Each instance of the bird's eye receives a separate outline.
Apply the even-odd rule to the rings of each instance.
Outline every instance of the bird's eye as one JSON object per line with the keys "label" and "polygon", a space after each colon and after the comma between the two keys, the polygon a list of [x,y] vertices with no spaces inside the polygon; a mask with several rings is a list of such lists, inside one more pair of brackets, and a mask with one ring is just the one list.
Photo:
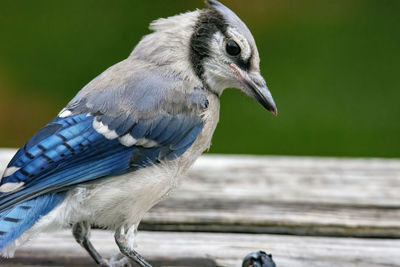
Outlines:
{"label": "bird's eye", "polygon": [[234,41],[233,40],[229,40],[226,44],[226,52],[231,56],[238,56],[240,54],[241,50],[241,49],[238,44]]}

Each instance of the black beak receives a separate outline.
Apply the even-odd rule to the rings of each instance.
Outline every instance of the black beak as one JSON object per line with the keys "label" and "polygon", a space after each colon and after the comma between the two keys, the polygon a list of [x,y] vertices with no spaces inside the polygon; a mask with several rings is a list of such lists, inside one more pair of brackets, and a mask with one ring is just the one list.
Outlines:
{"label": "black beak", "polygon": [[277,116],[278,112],[276,105],[263,77],[257,72],[252,73],[250,74],[245,71],[241,70],[239,67],[232,63],[231,67],[237,75],[240,83],[242,84],[246,93],[255,99],[265,108],[276,116]]}

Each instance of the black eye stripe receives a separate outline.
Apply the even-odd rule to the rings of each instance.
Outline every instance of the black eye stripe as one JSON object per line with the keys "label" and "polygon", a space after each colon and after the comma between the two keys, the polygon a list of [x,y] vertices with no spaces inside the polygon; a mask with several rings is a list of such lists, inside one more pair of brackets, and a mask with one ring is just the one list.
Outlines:
{"label": "black eye stripe", "polygon": [[226,52],[231,56],[237,56],[241,53],[241,49],[239,45],[234,41],[232,40],[228,40],[226,43]]}
{"label": "black eye stripe", "polygon": [[246,70],[246,71],[250,69],[250,60],[245,60],[241,58],[238,58],[235,62],[239,68],[240,67],[242,70]]}
{"label": "black eye stripe", "polygon": [[210,43],[213,37],[216,32],[220,32],[224,35],[226,35],[227,27],[227,23],[222,15],[217,10],[213,9],[203,9],[194,28],[194,30],[190,42],[190,57],[192,64],[193,69],[198,77],[201,79],[204,72],[203,61],[210,56]]}

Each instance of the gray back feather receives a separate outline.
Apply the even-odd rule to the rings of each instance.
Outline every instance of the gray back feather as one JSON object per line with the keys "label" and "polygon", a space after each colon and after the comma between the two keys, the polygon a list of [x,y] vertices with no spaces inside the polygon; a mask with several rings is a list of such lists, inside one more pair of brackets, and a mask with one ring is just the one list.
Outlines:
{"label": "gray back feather", "polygon": [[127,116],[133,121],[156,118],[159,115],[166,114],[173,115],[182,114],[199,117],[207,103],[206,93],[189,82],[184,81],[177,76],[165,75],[169,73],[164,67],[152,67],[152,65],[142,61],[131,59],[127,59],[111,67],[93,80],[79,92],[75,98],[65,107],[74,114],[80,113],[105,114],[109,117],[116,117]]}

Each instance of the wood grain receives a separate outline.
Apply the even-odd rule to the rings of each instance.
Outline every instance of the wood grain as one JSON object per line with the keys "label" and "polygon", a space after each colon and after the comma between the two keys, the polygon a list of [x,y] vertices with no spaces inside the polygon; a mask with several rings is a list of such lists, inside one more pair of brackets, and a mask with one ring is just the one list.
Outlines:
{"label": "wood grain", "polygon": [[[143,231],[138,234],[138,251],[155,266],[240,266],[242,260],[249,252],[263,250],[270,252],[278,267],[317,266],[400,266],[400,240],[391,240],[356,238],[307,237],[259,234],[260,235],[220,233],[201,233],[149,232]],[[35,265],[44,266],[95,266],[91,260],[73,239],[69,231],[65,231],[54,234],[46,234],[32,241],[17,252],[16,258],[0,261],[1,266],[31,266]],[[92,241],[103,255],[109,257],[118,252],[111,232],[97,230],[92,232]]]}
{"label": "wood grain", "polygon": [[142,225],[143,229],[197,231],[264,233],[274,233],[304,235],[377,237],[400,237],[400,161],[381,159],[348,159],[289,157],[220,156],[216,155],[208,155],[201,158],[191,170],[187,177],[169,199],[156,206],[146,217]]}

